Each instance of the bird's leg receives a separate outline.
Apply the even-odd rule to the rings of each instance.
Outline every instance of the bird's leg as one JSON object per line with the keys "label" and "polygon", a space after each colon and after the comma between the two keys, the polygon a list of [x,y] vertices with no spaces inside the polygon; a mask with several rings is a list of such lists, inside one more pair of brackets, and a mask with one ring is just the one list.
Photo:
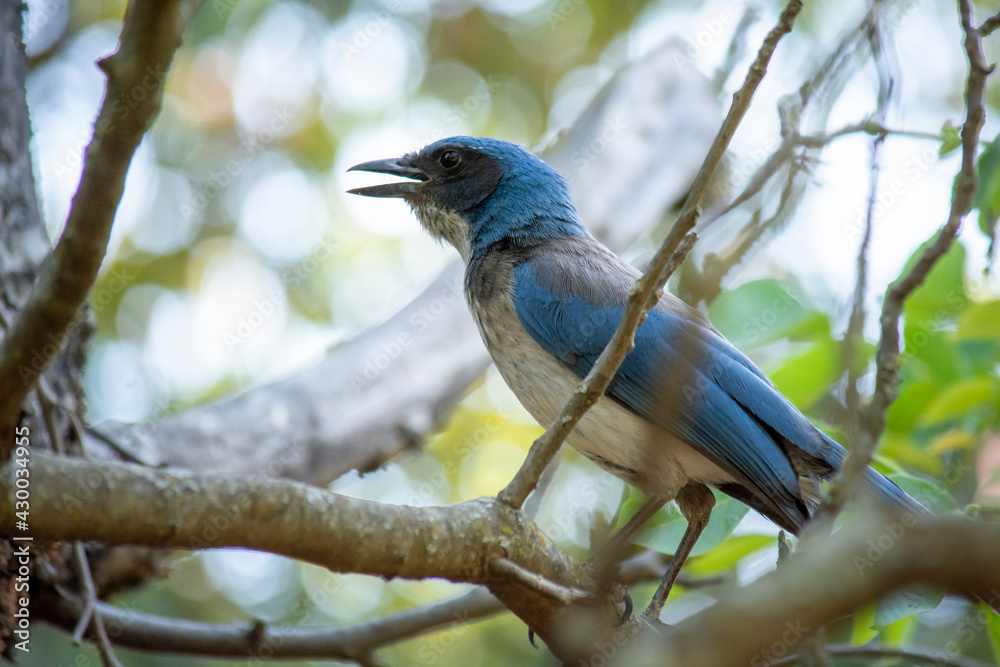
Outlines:
{"label": "bird's leg", "polygon": [[[584,566],[603,591],[610,592],[614,585],[612,569],[617,563],[623,550],[634,533],[666,503],[671,499],[665,496],[653,496],[648,499],[620,530],[610,537],[587,561]],[[624,597],[625,607],[621,621],[622,623],[631,616],[632,608],[632,601],[627,588],[619,585],[620,589],[619,594]],[[617,600],[618,595],[610,593],[612,598]]]}
{"label": "bird's leg", "polygon": [[603,544],[589,561],[598,564],[608,564],[616,561],[621,552],[635,532],[661,508],[671,498],[663,496],[651,496],[619,531],[612,536]]}
{"label": "bird's leg", "polygon": [[646,621],[658,620],[663,607],[671,589],[683,565],[708,522],[715,503],[714,495],[705,485],[693,483],[682,488],[677,497],[678,506],[688,522],[688,526],[659,586],[643,616]]}

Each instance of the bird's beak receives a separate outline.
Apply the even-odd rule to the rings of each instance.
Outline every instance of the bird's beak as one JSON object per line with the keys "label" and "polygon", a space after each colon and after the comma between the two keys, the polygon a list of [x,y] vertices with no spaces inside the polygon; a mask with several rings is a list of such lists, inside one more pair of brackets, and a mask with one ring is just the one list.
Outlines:
{"label": "bird's beak", "polygon": [[378,160],[362,163],[352,167],[347,171],[362,171],[387,174],[415,180],[351,189],[347,193],[373,197],[404,197],[417,194],[420,183],[429,180],[429,176],[420,169],[410,165],[406,157]]}

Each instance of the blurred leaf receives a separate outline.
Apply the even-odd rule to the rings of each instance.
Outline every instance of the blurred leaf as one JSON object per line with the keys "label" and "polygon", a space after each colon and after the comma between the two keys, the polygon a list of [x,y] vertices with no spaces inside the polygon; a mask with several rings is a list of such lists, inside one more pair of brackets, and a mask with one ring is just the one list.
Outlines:
{"label": "blurred leaf", "polygon": [[877,606],[872,628],[882,629],[902,619],[927,611],[935,609],[940,603],[944,596],[944,591],[937,589],[922,587],[914,587],[892,593],[881,600]]}
{"label": "blurred leaf", "polygon": [[943,469],[942,455],[928,451],[925,447],[920,446],[912,437],[889,433],[883,438],[879,448],[879,456],[889,458],[896,464],[901,464],[906,467],[937,476]]}
{"label": "blurred leaf", "polygon": [[[691,552],[691,556],[698,556],[714,548],[727,539],[749,510],[747,506],[719,492],[712,490],[716,497],[716,504],[708,524]],[[633,542],[661,553],[672,554],[676,550],[687,527],[687,523],[676,508],[670,508],[657,513],[647,525],[656,525],[637,535]]]}
{"label": "blurred leaf", "polygon": [[975,441],[973,435],[964,431],[954,430],[950,430],[935,437],[931,442],[927,450],[934,453],[939,453],[959,449],[965,449],[971,446]]}
{"label": "blurred leaf", "polygon": [[746,283],[733,290],[722,293],[709,307],[709,316],[715,326],[738,347],[742,349],[788,337],[794,332],[800,335],[805,331],[828,331],[827,316],[814,310],[807,310],[774,279],[766,279]]}
{"label": "blurred leaf", "polygon": [[909,380],[910,375],[906,373],[905,368],[903,373],[904,379],[898,397],[887,412],[887,427],[889,431],[907,434],[913,429],[917,421],[923,414],[926,408],[935,398],[938,391],[936,385],[928,382],[921,382]]}
{"label": "blurred leaf", "polygon": [[875,629],[875,621],[876,605],[869,605],[856,611],[854,615],[852,631],[850,642],[853,645],[862,645],[871,641],[876,638],[878,634]]}
{"label": "blurred leaf", "polygon": [[973,200],[973,207],[979,211],[979,227],[992,241],[997,220],[1000,215],[1000,135],[983,150],[977,162],[978,180],[978,187]]}
{"label": "blurred leaf", "polygon": [[963,416],[971,410],[996,401],[996,381],[990,378],[978,377],[958,382],[945,388],[930,404],[919,421],[925,424],[936,424],[958,416]]}
{"label": "blurred leaf", "polygon": [[948,491],[935,482],[903,473],[889,474],[890,479],[904,491],[936,514],[954,512],[958,510],[958,506],[954,499]]}
{"label": "blurred leaf", "polygon": [[[623,493],[624,497],[618,508],[617,518],[614,524],[614,532],[621,530],[631,518],[645,503],[648,498],[644,494],[634,487],[626,485]],[[643,525],[644,529],[662,525],[677,520],[684,521],[674,503],[669,503]]]}
{"label": "blurred leaf", "polygon": [[[840,346],[835,340],[829,339],[816,343],[806,352],[789,360],[778,370],[769,375],[778,388],[790,401],[801,409],[805,409],[815,403],[839,377],[842,371],[840,360]],[[863,361],[868,358],[873,348],[866,343],[858,347]]]}
{"label": "blurred leaf", "polygon": [[962,145],[961,139],[958,128],[949,120],[946,120],[941,129],[940,136],[942,144],[939,150],[939,155],[941,158]]}
{"label": "blurred leaf", "polygon": [[961,314],[958,325],[957,338],[963,340],[984,338],[994,340],[1000,339],[1000,300],[973,304]]}
{"label": "blurred leaf", "polygon": [[[917,330],[908,324],[905,328],[906,342],[904,365],[907,373],[911,373],[920,380],[932,382],[939,388],[951,383],[959,381],[965,373],[971,371],[971,365],[956,347],[946,332],[923,328]],[[941,321],[945,321],[945,317],[941,316]]]}
{"label": "blurred leaf", "polygon": [[690,574],[709,575],[731,571],[744,557],[761,549],[775,544],[775,536],[747,534],[730,537],[717,547],[697,558],[690,560],[686,565],[684,570]]}
{"label": "blurred leaf", "polygon": [[[1000,665],[1000,615],[989,610],[985,611],[987,618],[987,625],[988,635],[996,663]],[[985,604],[981,604],[981,609],[986,609]]]}
{"label": "blurred leaf", "polygon": [[[964,285],[965,247],[956,241],[949,249],[934,265],[923,284],[916,288],[904,307],[907,347],[912,341],[919,346],[921,341],[916,337],[917,332],[931,333],[939,330],[949,323],[952,318],[968,306],[968,300]],[[917,262],[927,247],[931,245],[936,235],[921,245],[908,260],[901,275],[908,273]]]}

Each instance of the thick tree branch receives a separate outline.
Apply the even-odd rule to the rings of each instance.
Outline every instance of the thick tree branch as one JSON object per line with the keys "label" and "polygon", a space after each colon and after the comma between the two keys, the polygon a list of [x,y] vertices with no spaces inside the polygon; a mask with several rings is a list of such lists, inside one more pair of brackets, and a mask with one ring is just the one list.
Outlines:
{"label": "thick tree branch", "polygon": [[87,149],[83,173],[60,241],[44,263],[39,280],[0,346],[0,458],[6,458],[13,446],[13,434],[25,398],[40,373],[54,357],[96,277],[105,254],[110,232],[132,156],[159,110],[165,76],[184,30],[198,3],[191,0],[166,0],[159,2],[139,0],[128,5],[118,52],[100,63],[108,78],[107,92],[95,125],[94,137]]}
{"label": "thick tree branch", "polygon": [[[821,548],[800,553],[781,569],[739,590],[721,596],[717,604],[671,627],[662,637],[629,651],[622,651],[617,664],[649,664],[641,656],[655,655],[657,665],[720,665],[769,664],[775,645],[785,652],[795,652],[803,638],[815,630],[891,592],[916,582],[951,590],[969,590],[994,601],[1000,601],[1000,570],[996,566],[996,555],[1000,546],[1000,525],[979,523],[961,517],[901,523],[872,512],[833,536]],[[717,640],[723,634],[727,641]]]}
{"label": "thick tree branch", "polygon": [[619,327],[585,379],[547,430],[533,445],[523,465],[509,485],[500,493],[499,500],[519,508],[534,488],[543,471],[582,416],[604,393],[625,357],[634,345],[634,334],[648,311],[659,299],[667,279],[684,258],[696,238],[689,235],[701,214],[701,206],[721,160],[757,89],[776,46],[783,36],[791,31],[795,19],[802,6],[801,0],[791,0],[780,15],[777,25],[770,31],[762,44],[741,88],[735,93],[732,105],[695,179],[678,219],[642,277],[634,285]]}
{"label": "thick tree branch", "polygon": [[[555,546],[521,512],[493,499],[481,499],[447,507],[407,507],[354,499],[302,484],[259,476],[253,477],[210,475],[56,456],[37,451],[31,453],[31,536],[36,540],[95,541],[110,545],[130,544],[183,549],[242,547],[275,553],[343,572],[418,579],[438,577],[458,582],[483,584],[507,607],[534,629],[558,655],[574,655],[573,641],[555,630],[566,623],[566,614],[579,612],[579,605],[570,607],[518,579],[494,572],[491,562],[505,558],[523,569],[569,589],[597,590],[589,574]],[[0,534],[14,533],[15,466],[0,467]],[[599,626],[609,630],[620,612],[608,599],[596,598],[586,608],[600,617]],[[143,507],[143,522],[135,521],[135,507]]]}
{"label": "thick tree branch", "polygon": [[[925,665],[929,667],[994,667],[986,663],[962,656],[950,655],[946,652],[923,647],[911,646],[904,647],[869,644],[861,646],[840,644],[827,646],[826,650],[832,655],[851,658],[865,658],[873,660],[887,660],[906,661],[898,663],[913,667]],[[769,663],[769,667],[776,667],[798,665],[800,657],[797,653],[776,661]]]}

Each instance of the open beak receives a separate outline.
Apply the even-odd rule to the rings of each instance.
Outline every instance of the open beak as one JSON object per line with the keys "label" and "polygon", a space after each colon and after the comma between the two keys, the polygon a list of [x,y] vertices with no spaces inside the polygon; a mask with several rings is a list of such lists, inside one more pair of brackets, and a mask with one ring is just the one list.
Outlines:
{"label": "open beak", "polygon": [[370,161],[353,166],[347,171],[362,171],[380,173],[407,178],[415,180],[351,189],[347,193],[373,197],[404,197],[417,194],[420,183],[429,180],[429,176],[419,169],[408,164],[407,157]]}

